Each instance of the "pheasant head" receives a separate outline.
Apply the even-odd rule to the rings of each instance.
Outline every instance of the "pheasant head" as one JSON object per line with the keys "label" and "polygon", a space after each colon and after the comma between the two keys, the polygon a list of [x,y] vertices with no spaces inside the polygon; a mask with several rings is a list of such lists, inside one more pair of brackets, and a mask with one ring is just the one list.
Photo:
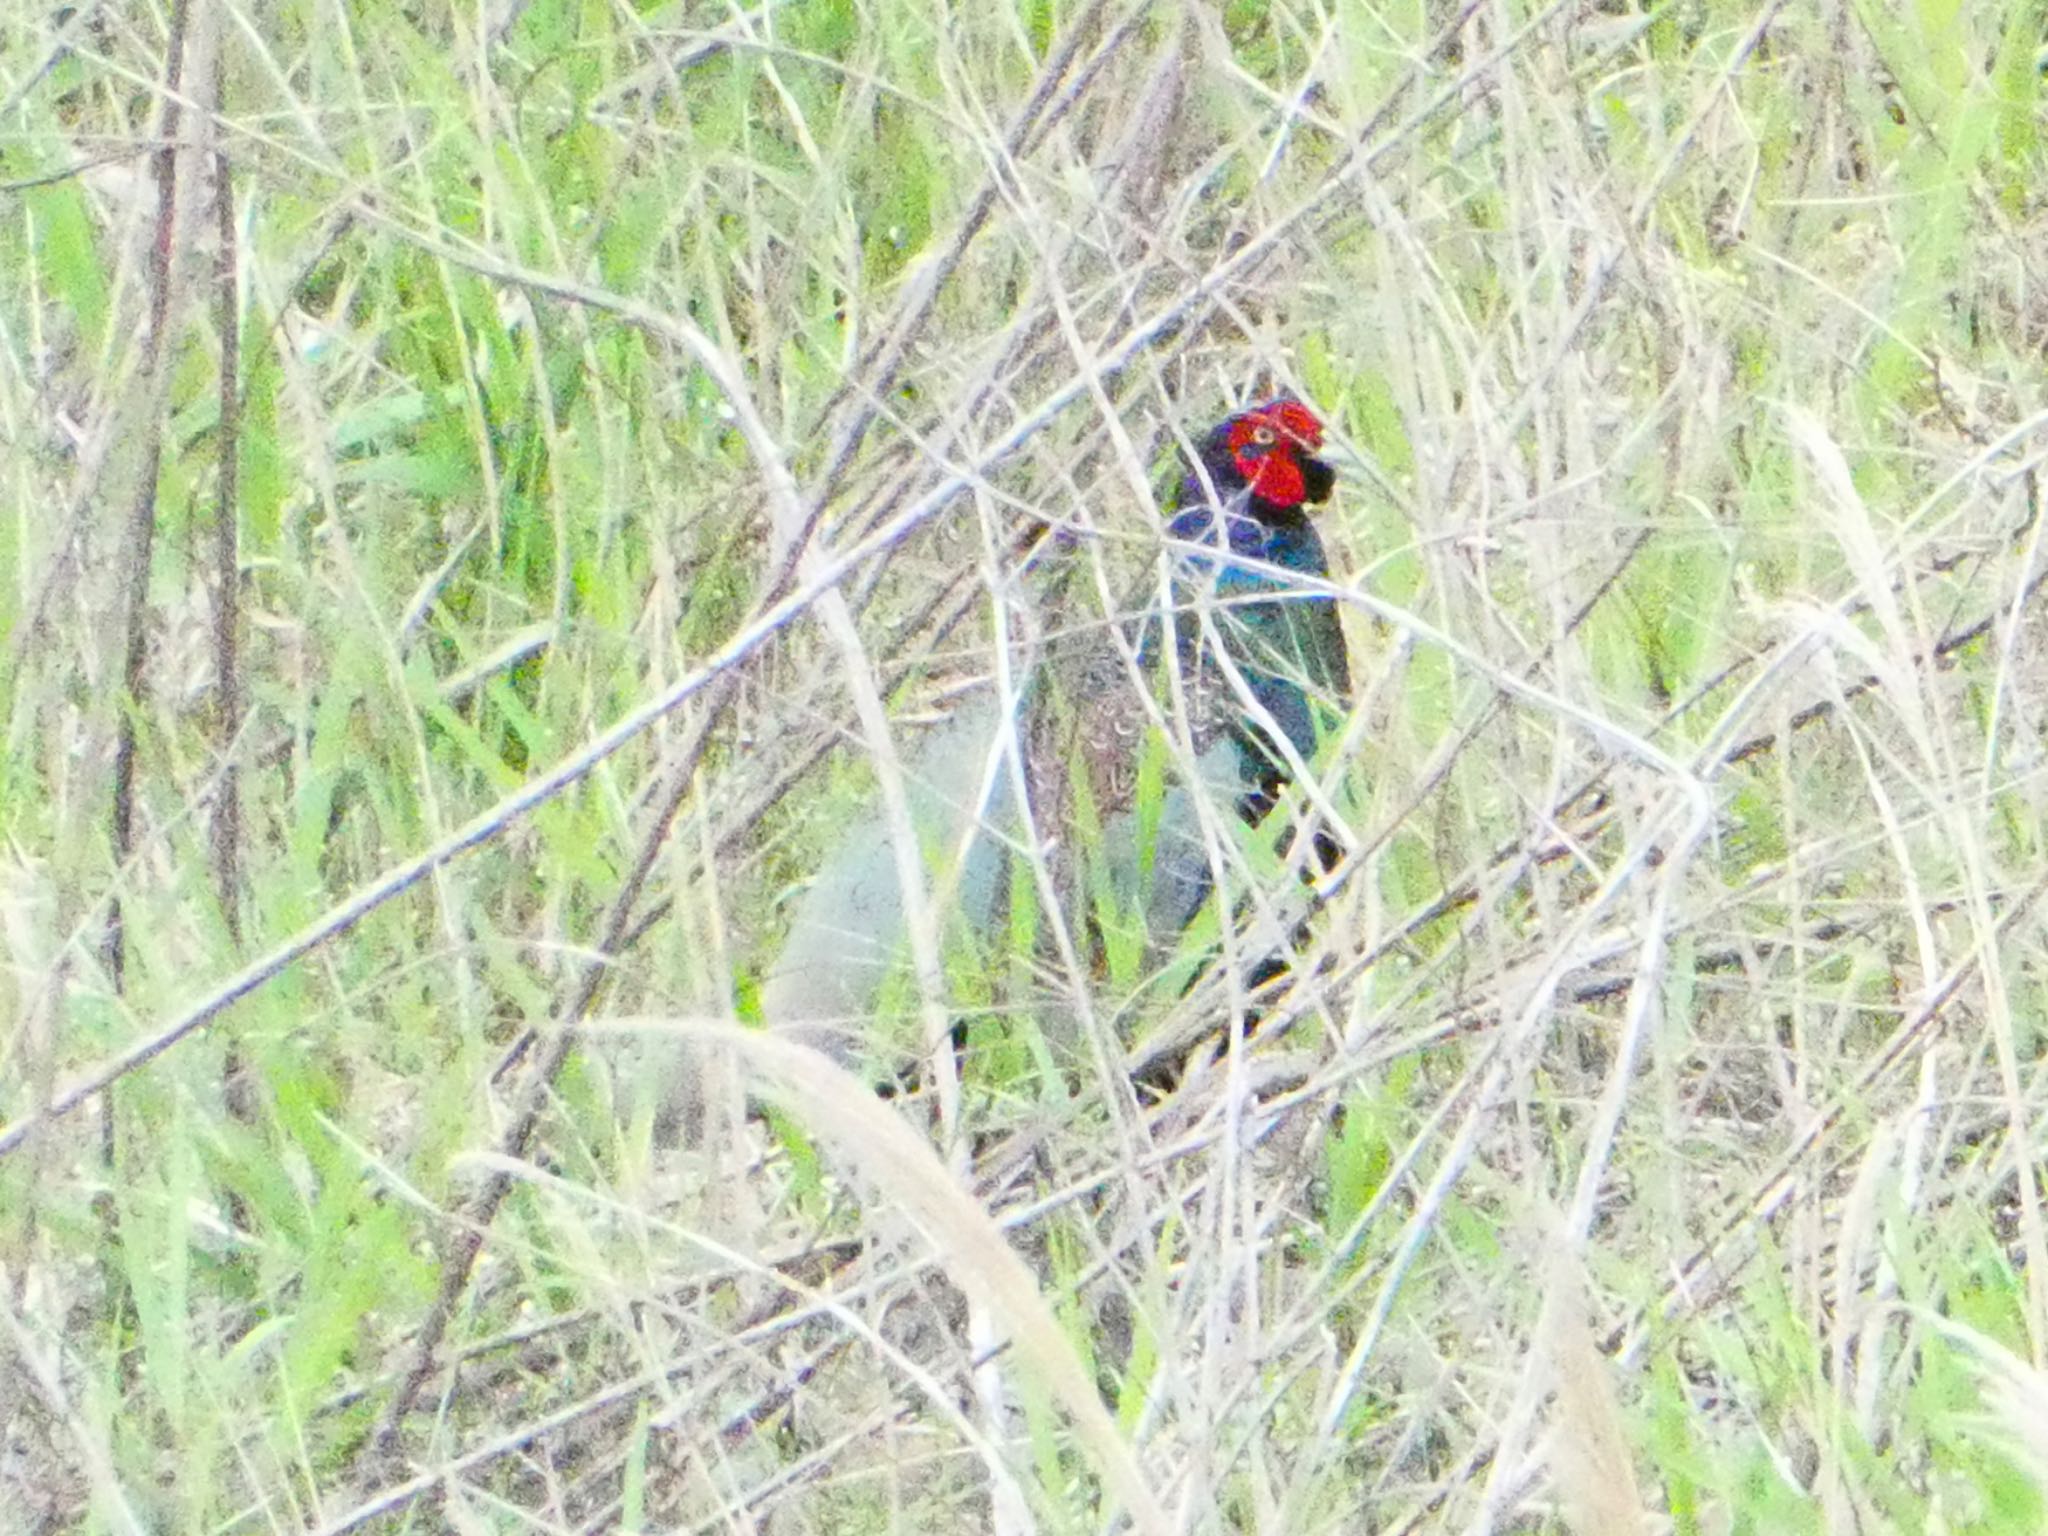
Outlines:
{"label": "pheasant head", "polygon": [[1335,483],[1335,471],[1317,454],[1324,438],[1324,423],[1299,400],[1283,396],[1233,415],[1212,428],[1199,447],[1204,466],[1218,493],[1228,499],[1234,491],[1247,492],[1253,516],[1269,511],[1292,511],[1328,500]]}

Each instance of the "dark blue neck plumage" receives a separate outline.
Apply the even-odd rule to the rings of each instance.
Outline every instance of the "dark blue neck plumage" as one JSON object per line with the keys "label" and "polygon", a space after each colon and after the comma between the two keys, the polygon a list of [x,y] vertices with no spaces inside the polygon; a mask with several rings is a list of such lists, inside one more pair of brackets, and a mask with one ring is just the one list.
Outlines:
{"label": "dark blue neck plumage", "polygon": [[[1310,691],[1326,694],[1349,686],[1343,639],[1334,603],[1325,595],[1278,597],[1293,587],[1288,578],[1254,567],[1253,562],[1311,576],[1327,575],[1327,558],[1319,533],[1300,506],[1284,506],[1253,495],[1229,458],[1204,455],[1207,477],[1191,473],[1184,481],[1177,510],[1166,526],[1169,538],[1215,549],[1217,554],[1178,553],[1174,605],[1185,614],[1205,599],[1221,601],[1227,618],[1223,641],[1259,704],[1303,758],[1313,755],[1318,737]],[[1284,778],[1278,753],[1259,728],[1240,726],[1237,732],[1247,782],[1261,785],[1268,801]],[[1180,662],[1192,675],[1201,671],[1199,627],[1184,620],[1177,621]]]}
{"label": "dark blue neck plumage", "polygon": [[[1283,506],[1250,494],[1243,478],[1227,460],[1208,462],[1207,484],[1201,474],[1190,473],[1183,481],[1176,511],[1166,527],[1169,538],[1227,548],[1232,554],[1312,575],[1327,575],[1327,559],[1320,536],[1300,506]],[[1257,579],[1246,571],[1241,579]]]}

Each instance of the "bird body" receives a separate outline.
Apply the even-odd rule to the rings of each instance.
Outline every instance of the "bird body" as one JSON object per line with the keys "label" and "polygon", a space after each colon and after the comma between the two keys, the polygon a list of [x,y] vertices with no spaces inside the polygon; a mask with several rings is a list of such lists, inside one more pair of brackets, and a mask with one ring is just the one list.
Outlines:
{"label": "bird body", "polygon": [[[934,857],[933,888],[951,894],[950,919],[971,939],[996,928],[1018,850],[1032,846],[1045,860],[1066,908],[1110,950],[1119,930],[1137,929],[1137,951],[1172,943],[1207,901],[1214,879],[1196,797],[1206,797],[1254,823],[1269,810],[1298,762],[1314,757],[1320,713],[1343,711],[1350,680],[1341,623],[1330,595],[1294,590],[1290,573],[1320,577],[1328,571],[1323,543],[1303,507],[1329,498],[1335,473],[1317,456],[1323,426],[1300,402],[1284,398],[1237,413],[1205,435],[1164,530],[1174,551],[1170,612],[1153,607],[1128,624],[1120,645],[1100,625],[1052,642],[1017,694],[1012,720],[991,688],[979,690],[903,755],[921,840]],[[869,1019],[903,947],[904,904],[880,817],[866,815],[844,838],[798,901],[787,939],[761,990],[764,1017],[846,1055]],[[1177,771],[1150,720],[1173,692],[1161,677],[1170,632],[1195,750],[1193,772]],[[1024,758],[1022,807],[1003,745],[1013,728]]]}
{"label": "bird body", "polygon": [[1213,646],[1203,646],[1198,625],[1178,620],[1206,602],[1221,632],[1222,652],[1235,665],[1252,698],[1304,763],[1314,755],[1319,736],[1316,724],[1317,701],[1341,712],[1350,688],[1348,654],[1335,602],[1328,594],[1289,592],[1290,583],[1266,567],[1313,577],[1327,576],[1327,553],[1304,506],[1328,500],[1335,473],[1312,452],[1321,445],[1323,425],[1298,401],[1282,399],[1232,417],[1212,431],[1201,446],[1201,470],[1188,476],[1166,534],[1178,542],[1215,548],[1218,555],[1184,554],[1174,584],[1179,659],[1203,691],[1222,690],[1221,710],[1238,745],[1246,786],[1245,819],[1260,820],[1291,776],[1285,755],[1256,718],[1239,715]]}

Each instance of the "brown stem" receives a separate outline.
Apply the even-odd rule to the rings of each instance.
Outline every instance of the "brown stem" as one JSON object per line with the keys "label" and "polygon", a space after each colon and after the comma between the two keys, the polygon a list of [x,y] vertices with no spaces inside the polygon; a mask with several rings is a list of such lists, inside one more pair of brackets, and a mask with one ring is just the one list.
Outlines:
{"label": "brown stem", "polygon": [[[210,837],[216,887],[227,929],[236,946],[240,947],[241,823],[238,768],[234,758],[243,716],[242,682],[239,669],[240,594],[238,537],[239,379],[239,318],[235,205],[229,158],[224,148],[214,155],[216,236],[219,244],[217,274],[220,342],[215,560],[214,663],[217,706],[215,737],[222,764],[211,816]],[[221,66],[219,53],[215,54],[214,99],[220,100]]]}
{"label": "brown stem", "polygon": [[[102,941],[102,954],[113,992],[120,994],[125,987],[126,933],[120,883],[132,852],[138,724],[142,714],[148,650],[147,596],[154,541],[156,484],[161,461],[163,409],[168,381],[164,358],[171,309],[176,247],[177,139],[188,0],[176,0],[171,12],[155,167],[158,201],[150,264],[149,326],[144,341],[139,431],[142,436],[137,484],[126,531],[122,615],[125,631],[122,693],[117,703],[109,830],[115,880]],[[117,1152],[112,1100],[101,1100],[101,1155],[111,1171]]]}

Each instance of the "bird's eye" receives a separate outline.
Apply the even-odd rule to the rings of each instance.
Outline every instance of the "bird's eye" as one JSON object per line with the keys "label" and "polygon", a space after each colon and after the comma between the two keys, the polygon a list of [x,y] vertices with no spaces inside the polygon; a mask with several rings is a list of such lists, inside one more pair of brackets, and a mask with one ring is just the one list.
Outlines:
{"label": "bird's eye", "polygon": [[1251,442],[1259,446],[1270,446],[1277,441],[1276,433],[1270,427],[1260,426],[1254,428],[1250,436]]}

